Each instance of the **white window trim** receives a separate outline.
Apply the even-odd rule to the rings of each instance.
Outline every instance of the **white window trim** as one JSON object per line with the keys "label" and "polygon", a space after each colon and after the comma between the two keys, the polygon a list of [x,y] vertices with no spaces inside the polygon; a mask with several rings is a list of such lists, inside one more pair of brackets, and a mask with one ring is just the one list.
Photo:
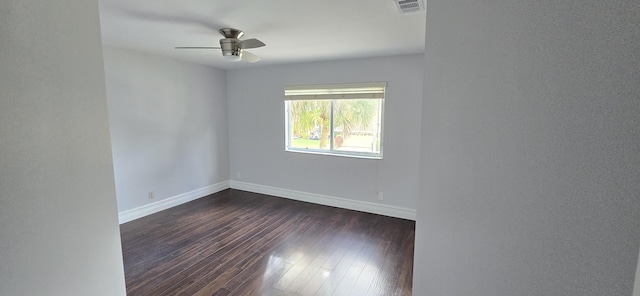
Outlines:
{"label": "white window trim", "polygon": [[[285,151],[321,155],[336,156],[357,158],[374,159],[383,159],[384,119],[384,106],[386,86],[386,82],[368,82],[366,83],[334,84],[286,86],[284,99],[285,119]],[[380,153],[337,150],[333,149],[333,137],[330,138],[330,150],[291,147],[290,138],[291,120],[287,102],[299,100],[332,100],[332,114],[333,112],[333,100],[344,100],[347,99],[382,99],[382,107],[380,111]],[[332,135],[333,133],[333,113],[331,116]]]}

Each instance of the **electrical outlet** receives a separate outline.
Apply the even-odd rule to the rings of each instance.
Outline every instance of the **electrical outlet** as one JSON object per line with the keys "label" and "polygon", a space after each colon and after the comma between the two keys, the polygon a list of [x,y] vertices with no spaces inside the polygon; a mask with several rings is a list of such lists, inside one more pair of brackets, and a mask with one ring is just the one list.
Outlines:
{"label": "electrical outlet", "polygon": [[377,199],[380,200],[384,200],[383,192],[382,191],[378,191],[377,194]]}
{"label": "electrical outlet", "polygon": [[242,179],[242,173],[240,172],[235,173],[237,174],[237,179]]}
{"label": "electrical outlet", "polygon": [[148,199],[154,199],[154,192],[152,191],[150,192],[148,192]]}

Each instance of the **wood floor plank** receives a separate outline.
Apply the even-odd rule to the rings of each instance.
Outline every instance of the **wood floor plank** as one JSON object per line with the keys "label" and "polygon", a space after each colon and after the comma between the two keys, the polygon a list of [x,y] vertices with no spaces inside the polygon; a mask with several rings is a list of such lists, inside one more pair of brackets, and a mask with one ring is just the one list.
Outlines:
{"label": "wood floor plank", "polygon": [[235,278],[240,277],[242,272],[249,274],[248,270],[258,262],[265,255],[261,252],[255,252],[256,246],[275,246],[278,242],[276,238],[294,224],[299,221],[295,214],[293,214],[275,222],[271,225],[263,229],[262,232],[243,243],[236,248],[237,255],[228,254],[226,262],[213,269],[199,280],[200,284],[188,286],[181,292],[187,295],[209,295],[220,287],[224,287]]}
{"label": "wood floor plank", "polygon": [[318,233],[324,229],[319,223],[314,223],[308,228],[293,230],[295,233],[284,239],[287,243],[278,245],[275,249],[269,250],[265,250],[266,256],[262,259],[268,263],[261,273],[255,273],[247,278],[242,284],[229,283],[230,287],[237,287],[233,292],[239,295],[260,295],[271,294],[267,292],[273,289],[273,286],[295,265],[287,261],[292,261],[288,258],[298,250],[290,246],[303,245],[313,238],[312,234]]}
{"label": "wood floor plank", "polygon": [[[247,232],[236,231],[235,227],[241,229],[249,227],[255,223],[263,223],[269,219],[266,216],[255,221],[246,220],[232,228],[223,229],[219,232],[216,232],[214,237],[207,237],[207,239],[194,244],[192,249],[179,260],[156,266],[150,270],[151,277],[142,277],[138,278],[144,283],[139,287],[143,290],[147,290],[152,287],[159,291],[164,291],[181,279],[188,278],[189,274],[196,273],[200,270],[202,265],[212,263],[206,258],[214,258],[225,254],[235,247],[234,242],[242,242],[246,237],[250,237],[257,229],[253,228]],[[223,259],[218,258],[217,262]]]}
{"label": "wood floor plank", "polygon": [[[194,264],[190,266],[185,270],[173,276],[169,279],[165,281],[154,290],[150,291],[154,295],[175,295],[175,292],[182,291],[186,286],[196,285],[205,277],[216,270],[223,264],[231,260],[237,259],[238,253],[242,251],[242,248],[252,246],[255,242],[256,235],[258,235],[264,228],[252,228],[243,233],[239,232],[231,233],[219,247],[216,247],[213,253]],[[274,222],[277,222],[277,218],[273,216],[269,216],[261,219],[260,225],[272,226]]]}
{"label": "wood floor plank", "polygon": [[411,221],[307,203],[231,189],[227,190],[121,225],[122,246],[128,295],[364,295],[411,295],[415,222]]}

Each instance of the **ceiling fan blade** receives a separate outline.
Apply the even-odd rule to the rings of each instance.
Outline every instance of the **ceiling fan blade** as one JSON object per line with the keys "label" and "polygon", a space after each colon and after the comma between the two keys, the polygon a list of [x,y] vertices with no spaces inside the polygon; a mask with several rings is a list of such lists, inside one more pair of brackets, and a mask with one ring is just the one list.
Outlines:
{"label": "ceiling fan blade", "polygon": [[261,41],[257,39],[253,38],[252,39],[248,39],[237,42],[236,45],[238,48],[243,49],[256,48],[265,46],[265,44]]}
{"label": "ceiling fan blade", "polygon": [[243,51],[242,54],[242,60],[250,63],[254,63],[260,61],[261,59],[260,57],[256,56],[256,55],[246,51]]}
{"label": "ceiling fan blade", "polygon": [[175,49],[221,49],[221,47],[175,47]]}

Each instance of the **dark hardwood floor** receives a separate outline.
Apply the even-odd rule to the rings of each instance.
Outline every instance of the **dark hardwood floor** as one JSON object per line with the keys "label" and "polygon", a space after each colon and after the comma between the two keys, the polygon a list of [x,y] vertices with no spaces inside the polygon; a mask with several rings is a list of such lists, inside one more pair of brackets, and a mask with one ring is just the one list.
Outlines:
{"label": "dark hardwood floor", "polygon": [[127,290],[128,295],[364,295],[411,295],[415,222],[406,220],[329,207],[230,189],[121,225],[122,242]]}

